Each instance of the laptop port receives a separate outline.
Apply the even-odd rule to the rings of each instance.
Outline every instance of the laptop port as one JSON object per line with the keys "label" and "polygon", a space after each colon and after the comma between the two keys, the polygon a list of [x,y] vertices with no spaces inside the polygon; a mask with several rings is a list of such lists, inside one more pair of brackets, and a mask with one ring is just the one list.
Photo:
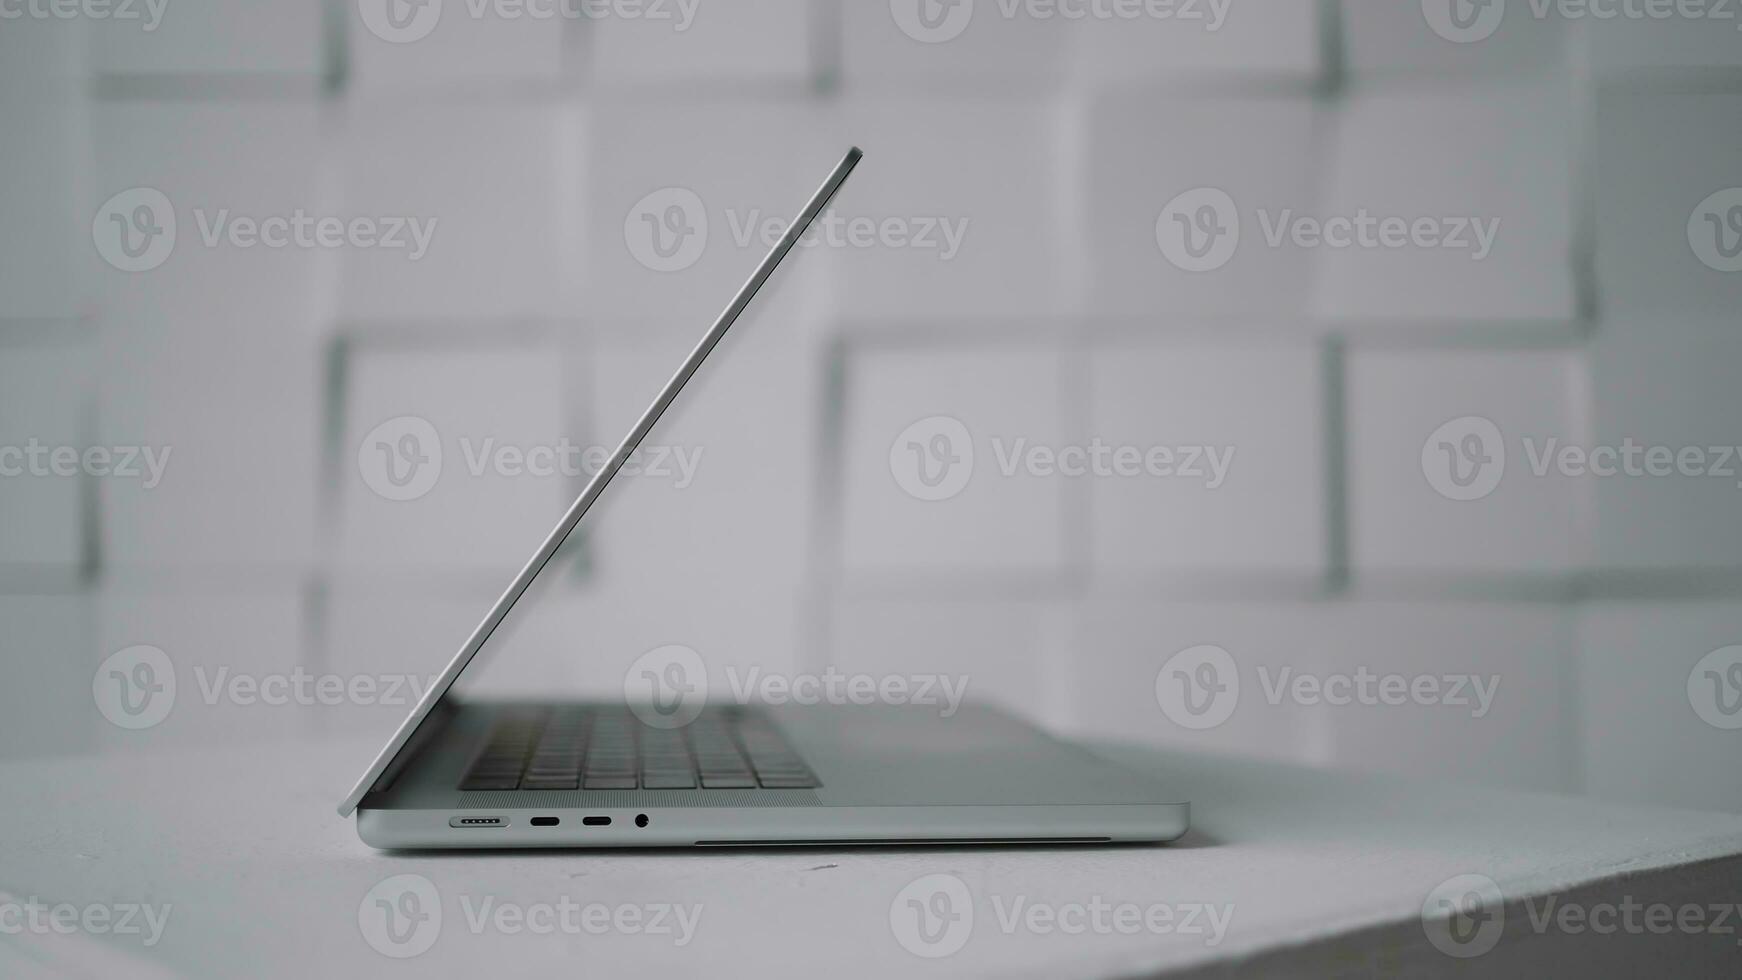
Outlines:
{"label": "laptop port", "polygon": [[609,816],[588,816],[583,818],[582,823],[586,826],[606,826],[610,825],[612,821]]}
{"label": "laptop port", "polygon": [[531,818],[530,823],[532,826],[539,827],[557,826],[560,821],[558,817],[544,816]]}
{"label": "laptop port", "polygon": [[450,827],[459,828],[498,828],[507,826],[507,819],[499,816],[487,817],[457,817],[450,818]]}

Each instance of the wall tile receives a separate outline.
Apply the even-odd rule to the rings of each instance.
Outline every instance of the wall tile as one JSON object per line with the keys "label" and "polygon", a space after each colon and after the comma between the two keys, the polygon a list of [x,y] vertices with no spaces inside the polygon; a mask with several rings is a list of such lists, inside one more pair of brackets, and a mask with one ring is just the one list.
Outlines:
{"label": "wall tile", "polygon": [[576,9],[574,4],[453,3],[419,6],[409,20],[388,19],[388,0],[360,0],[344,4],[350,84],[355,90],[373,96],[426,94],[432,91],[474,92],[480,87],[505,89],[529,84],[551,86],[559,82],[566,68],[565,48],[580,25],[562,11]]}
{"label": "wall tile", "polygon": [[535,339],[501,342],[482,339],[422,345],[359,338],[345,350],[342,438],[331,457],[336,473],[337,538],[334,558],[343,574],[401,579],[482,572],[507,578],[530,557],[578,491],[586,443],[565,419],[565,393],[574,390],[576,378],[557,347]]}
{"label": "wall tile", "polygon": [[[1574,314],[1571,238],[1571,100],[1558,84],[1484,86],[1443,93],[1355,95],[1340,109],[1335,128],[1336,158],[1324,220],[1369,218],[1376,223],[1364,236],[1356,226],[1353,247],[1315,247],[1318,315],[1331,319],[1430,326],[1443,321],[1569,320]],[[1388,235],[1385,220],[1408,223],[1409,235]]]}
{"label": "wall tile", "polygon": [[1580,611],[1582,721],[1584,791],[1600,798],[1656,806],[1742,811],[1742,784],[1735,779],[1737,747],[1742,735],[1735,724],[1742,698],[1735,658],[1720,652],[1742,641],[1742,607],[1730,602],[1591,602]]}
{"label": "wall tile", "polygon": [[[1372,675],[1366,695],[1354,687],[1354,703],[1313,708],[1326,714],[1331,760],[1340,767],[1402,774],[1432,781],[1452,780],[1542,791],[1570,791],[1574,786],[1571,684],[1573,629],[1570,615],[1559,605],[1439,602],[1435,603],[1349,603],[1330,606],[1331,624],[1324,662],[1325,678],[1338,675],[1359,681],[1362,667]],[[1410,687],[1389,689],[1406,681]]]}
{"label": "wall tile", "polygon": [[[602,107],[590,136],[587,254],[583,308],[602,317],[602,329],[638,336],[675,337],[692,344],[728,303],[846,147],[823,132],[820,112],[802,104],[773,105],[761,100],[735,98],[708,102],[654,100]],[[821,247],[795,248],[733,331],[753,343],[784,343],[810,332],[827,267]]]}
{"label": "wall tile", "polygon": [[82,563],[86,549],[85,502],[95,490],[81,463],[56,462],[52,454],[63,446],[83,454],[91,442],[94,415],[93,352],[89,345],[11,340],[0,345],[0,520],[0,566],[8,584],[54,579],[71,580]]}
{"label": "wall tile", "polygon": [[[1078,605],[1073,658],[1063,681],[1072,693],[1074,731],[1123,738],[1187,750],[1314,764],[1331,764],[1328,718],[1323,712],[1285,701],[1272,702],[1265,697],[1264,680],[1277,678],[1285,667],[1297,671],[1317,669],[1325,662],[1329,624],[1325,606],[1306,602],[1218,602],[1170,603],[1115,596],[1093,596]],[[1212,646],[1227,655],[1223,660],[1204,659],[1197,651]]]}
{"label": "wall tile", "polygon": [[[128,728],[97,718],[101,744],[107,751],[127,751],[167,744],[188,745],[225,741],[279,738],[304,732],[318,708],[314,676],[299,681],[299,666],[306,672],[303,595],[295,588],[240,592],[224,590],[149,590],[110,586],[96,595],[97,660],[124,672],[124,678],[100,677],[97,682],[126,686],[125,699],[147,707],[139,719],[162,717],[144,728]],[[109,659],[140,644],[158,649],[167,660],[168,672],[153,668],[154,684],[164,684],[167,689],[149,694],[138,689],[131,662]],[[123,697],[121,688],[100,688],[109,700]],[[155,707],[162,698],[167,710]]]}
{"label": "wall tile", "polygon": [[1605,90],[1598,95],[1594,167],[1595,174],[1596,268],[1600,302],[1609,329],[1642,331],[1655,338],[1674,328],[1686,332],[1709,320],[1728,333],[1742,298],[1742,260],[1723,257],[1742,241],[1742,217],[1731,219],[1732,208],[1742,206],[1738,168],[1742,166],[1742,96],[1716,93],[1634,94]]}
{"label": "wall tile", "polygon": [[[105,316],[118,324],[159,317],[222,325],[233,333],[278,332],[313,333],[331,309],[330,269],[337,260],[333,250],[295,245],[275,249],[251,233],[255,223],[333,216],[336,203],[322,186],[322,111],[314,102],[100,102],[94,107],[95,183],[85,213],[84,233],[96,236],[96,247],[85,251]],[[134,265],[124,249],[144,249]],[[149,218],[150,234],[142,234],[138,222]]]}
{"label": "wall tile", "polygon": [[[105,446],[142,447],[139,478],[100,480],[100,561],[108,569],[148,577],[171,570],[280,577],[306,569],[314,556],[319,462],[321,351],[309,336],[220,323],[169,321],[143,317],[102,325],[98,374],[98,442]],[[156,478],[147,452],[157,456]]]}
{"label": "wall tile", "polygon": [[1099,475],[1088,479],[1092,518],[1091,560],[1096,574],[1165,573],[1196,578],[1204,573],[1293,574],[1309,579],[1324,570],[1327,556],[1324,406],[1319,351],[1312,346],[1218,347],[1188,345],[1108,344],[1096,347],[1090,357],[1088,433],[1115,451],[1126,446],[1146,454],[1158,446],[1178,451],[1170,464],[1200,475]]}
{"label": "wall tile", "polygon": [[128,14],[91,21],[92,63],[96,72],[116,74],[303,76],[311,79],[324,71],[326,55],[323,4],[299,0],[157,0],[117,7]]}
{"label": "wall tile", "polygon": [[416,321],[549,316],[562,312],[563,287],[576,273],[568,235],[575,213],[563,188],[579,188],[579,120],[572,110],[532,100],[512,104],[392,102],[356,103],[347,112],[344,163],[344,206],[346,214],[422,221],[428,243],[421,255],[408,233],[406,248],[348,249],[343,256],[341,313],[350,320]]}
{"label": "wall tile", "polygon": [[867,156],[832,208],[845,225],[833,234],[846,245],[826,249],[836,315],[855,322],[923,323],[949,318],[989,324],[1065,311],[1069,299],[1062,203],[1055,199],[1062,173],[1049,148],[1059,144],[1057,107],[1041,101],[924,98],[843,100],[828,127],[843,147],[850,143],[864,147]]}
{"label": "wall tile", "polygon": [[[9,176],[0,187],[0,208],[7,216],[8,233],[0,241],[0,318],[71,318],[87,310],[85,273],[92,246],[89,214],[82,205],[82,175],[89,174],[86,103],[71,81],[45,81],[41,74],[31,74],[28,81],[17,81],[0,74],[0,127],[9,135],[0,145],[0,170]],[[8,45],[0,63],[13,56]],[[10,31],[18,22],[8,21]]]}
{"label": "wall tile", "polygon": [[1587,429],[1583,356],[1565,351],[1356,350],[1348,357],[1347,384],[1350,557],[1358,581],[1373,585],[1418,575],[1570,575],[1580,570],[1588,556],[1586,483],[1549,469],[1538,476],[1535,455],[1550,459],[1562,445],[1583,443]]}
{"label": "wall tile", "polygon": [[591,20],[592,79],[605,84],[774,84],[796,90],[814,78],[819,68],[814,37],[822,7],[811,0],[737,0],[727,3],[694,2],[652,6],[633,18],[614,13]]}
{"label": "wall tile", "polygon": [[[692,579],[698,582],[726,582],[741,573],[752,555],[759,582],[790,587],[802,581],[812,523],[811,502],[816,472],[822,359],[816,350],[763,351],[731,339],[721,345],[646,439],[636,460],[610,485],[585,524],[595,567],[603,576],[633,581]],[[601,345],[594,360],[595,418],[589,441],[607,455],[643,412],[688,352],[688,344]]]}
{"label": "wall tile", "polygon": [[842,476],[843,540],[841,557],[848,574],[889,575],[948,574],[976,579],[1008,575],[1057,574],[1066,559],[1065,520],[1066,478],[1027,471],[1019,457],[1030,446],[1057,446],[1064,440],[1059,353],[1051,348],[1013,348],[988,350],[855,351],[848,366]]}
{"label": "wall tile", "polygon": [[1088,308],[1102,314],[1149,317],[1296,319],[1305,304],[1310,268],[1307,255],[1296,248],[1270,248],[1261,232],[1259,213],[1313,213],[1317,196],[1314,127],[1319,114],[1308,99],[1168,99],[1144,90],[1100,99],[1089,110],[1083,195],[1087,222],[1080,232],[1087,260]]}
{"label": "wall tile", "polygon": [[1370,75],[1434,75],[1456,79],[1564,72],[1569,49],[1569,24],[1557,17],[1537,17],[1530,3],[1480,5],[1460,0],[1428,0],[1424,3],[1397,3],[1386,0],[1341,0],[1345,59],[1349,72],[1358,78]]}
{"label": "wall tile", "polygon": [[965,697],[966,704],[993,703],[1028,719],[1055,724],[1066,722],[1070,706],[1056,675],[1069,669],[1070,606],[1060,601],[963,598],[942,600],[919,597],[885,598],[856,597],[836,599],[831,611],[829,665],[843,675],[912,681],[923,676],[937,685],[928,695],[939,712],[950,711],[952,697]]}
{"label": "wall tile", "polygon": [[92,675],[100,658],[92,655],[92,610],[88,595],[25,595],[0,597],[0,615],[8,626],[0,642],[0,758],[29,758],[74,755],[94,751],[98,725],[104,723],[93,705]]}
{"label": "wall tile", "polygon": [[[1742,410],[1732,368],[1742,350],[1740,338],[1645,339],[1643,331],[1601,337],[1592,347],[1593,446],[1633,452],[1631,474],[1624,454],[1615,476],[1587,477],[1595,487],[1596,564],[1605,571],[1649,571],[1738,568],[1742,546],[1742,461],[1734,421]],[[1680,459],[1692,447],[1701,453]]]}

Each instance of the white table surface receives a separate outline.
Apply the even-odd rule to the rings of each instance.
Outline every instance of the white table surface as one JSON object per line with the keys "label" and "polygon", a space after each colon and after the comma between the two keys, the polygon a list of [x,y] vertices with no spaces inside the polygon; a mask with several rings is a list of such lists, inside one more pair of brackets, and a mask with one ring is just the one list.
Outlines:
{"label": "white table surface", "polygon": [[[1477,872],[1493,878],[1509,903],[1553,894],[1562,902],[1742,903],[1742,816],[1620,807],[1578,799],[1484,790],[1103,746],[1106,755],[1159,773],[1194,802],[1194,831],[1166,847],[1048,847],[384,854],[365,847],[333,807],[375,746],[347,739],[0,765],[0,888],[19,902],[169,906],[160,939],[15,928],[0,936],[0,976],[448,976],[473,978],[680,975],[828,978],[945,975],[1088,977],[1191,973],[1289,975],[1308,969],[1349,975],[1446,973],[1544,975],[1576,962],[1588,973],[1624,975],[1647,964],[1676,976],[1742,975],[1739,935],[1596,935],[1533,929],[1529,916],[1510,903],[1499,945],[1475,959],[1454,959],[1429,946],[1419,913],[1431,890],[1452,876]],[[1092,904],[1231,908],[1222,940],[1176,932],[1045,931],[1003,921],[1017,899],[1052,910]],[[439,894],[442,922],[427,952],[402,960],[378,953],[359,924],[359,908],[378,882],[400,874],[422,875]],[[540,935],[471,921],[479,909],[558,907],[566,897],[578,906],[699,908],[688,944],[668,935],[577,928]],[[968,888],[974,919],[959,952],[925,959],[904,948],[891,924],[891,907],[908,884],[934,873],[953,875]]]}

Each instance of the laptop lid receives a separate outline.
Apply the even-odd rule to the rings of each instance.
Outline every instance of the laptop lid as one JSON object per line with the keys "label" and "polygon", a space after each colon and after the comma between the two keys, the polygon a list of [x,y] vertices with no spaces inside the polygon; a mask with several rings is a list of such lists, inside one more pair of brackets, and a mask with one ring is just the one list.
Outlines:
{"label": "laptop lid", "polygon": [[444,697],[609,484],[792,248],[830,201],[862,157],[861,149],[853,146],[846,153],[704,335],[577,498],[370,765],[337,810],[341,816],[349,816],[411,742],[418,731]]}

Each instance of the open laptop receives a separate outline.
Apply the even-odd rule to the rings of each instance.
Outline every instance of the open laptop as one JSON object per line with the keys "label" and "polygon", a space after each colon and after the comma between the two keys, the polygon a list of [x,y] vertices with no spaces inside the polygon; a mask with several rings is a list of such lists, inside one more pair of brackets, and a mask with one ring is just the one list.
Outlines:
{"label": "open laptop", "polygon": [[653,696],[646,703],[512,702],[466,698],[453,689],[456,681],[816,217],[823,211],[862,157],[855,147],[841,160],[479,625],[339,807],[341,817],[355,812],[363,841],[379,848],[593,847],[812,844],[1165,841],[1187,829],[1188,803],[1169,797],[1158,784],[1051,737],[1008,714],[970,704],[945,717],[933,707],[893,705],[702,704]]}

